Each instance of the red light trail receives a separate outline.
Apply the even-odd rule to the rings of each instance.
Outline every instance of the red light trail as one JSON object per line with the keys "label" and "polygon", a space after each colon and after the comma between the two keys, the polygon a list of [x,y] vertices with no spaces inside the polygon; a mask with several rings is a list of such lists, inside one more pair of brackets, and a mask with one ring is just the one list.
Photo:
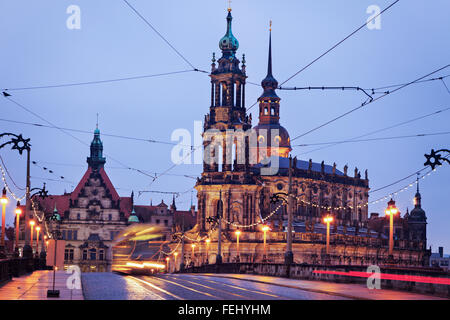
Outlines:
{"label": "red light trail", "polygon": [[[411,282],[426,283],[439,284],[450,285],[450,278],[441,278],[421,276],[400,275],[394,274],[380,273],[380,279],[389,280],[404,281]],[[338,271],[318,270],[314,270],[313,273],[322,274],[342,275],[343,276],[357,277],[368,278],[376,274],[377,273],[358,272],[354,271],[344,272]]]}

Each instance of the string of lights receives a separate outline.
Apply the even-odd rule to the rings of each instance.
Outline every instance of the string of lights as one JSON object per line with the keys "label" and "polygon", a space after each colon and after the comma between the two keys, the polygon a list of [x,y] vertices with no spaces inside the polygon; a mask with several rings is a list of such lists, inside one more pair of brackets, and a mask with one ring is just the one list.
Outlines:
{"label": "string of lights", "polygon": [[350,110],[312,129],[291,139],[293,141],[306,135],[313,132],[346,116],[370,104],[375,102],[388,95],[405,88],[417,82],[449,67],[450,64],[447,65],[431,72],[412,81],[384,94],[367,102],[362,103],[361,105]]}
{"label": "string of lights", "polygon": [[19,190],[24,191],[27,189],[25,188],[19,187],[15,182],[11,175],[10,174],[5,164],[3,159],[0,154],[0,159],[4,169],[9,178],[12,182],[15,187]]}
{"label": "string of lights", "polygon": [[338,42],[329,49],[309,63],[301,69],[295,73],[287,79],[281,83],[281,86],[295,77],[302,72],[308,68],[313,64],[319,60],[337,47],[355,34],[362,29],[366,27],[366,25],[376,19],[382,14],[388,10],[393,6],[401,0],[396,0],[387,7],[381,11],[376,15],[375,15],[370,19],[369,19],[363,24],[343,39]]}
{"label": "string of lights", "polygon": [[[2,176],[2,179],[4,186],[9,194],[14,198],[14,200],[21,202],[24,198],[25,200],[26,195],[24,195],[21,197],[17,196],[11,189],[8,184],[6,179],[6,175],[4,167],[1,164],[0,167],[1,172]],[[3,164],[3,159],[2,162]]]}

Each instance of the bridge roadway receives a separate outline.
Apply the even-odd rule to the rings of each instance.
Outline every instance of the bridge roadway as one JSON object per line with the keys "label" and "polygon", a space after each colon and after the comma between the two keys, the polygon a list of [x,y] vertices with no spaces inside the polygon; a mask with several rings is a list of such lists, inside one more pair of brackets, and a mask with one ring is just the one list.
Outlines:
{"label": "bridge roadway", "polygon": [[84,298],[89,300],[219,300],[328,300],[369,299],[417,300],[440,299],[433,296],[390,290],[370,290],[363,285],[355,284],[342,284],[317,281],[308,281],[253,275],[223,274],[163,274],[155,276],[135,275],[122,275],[111,273],[83,273],[82,278]]}

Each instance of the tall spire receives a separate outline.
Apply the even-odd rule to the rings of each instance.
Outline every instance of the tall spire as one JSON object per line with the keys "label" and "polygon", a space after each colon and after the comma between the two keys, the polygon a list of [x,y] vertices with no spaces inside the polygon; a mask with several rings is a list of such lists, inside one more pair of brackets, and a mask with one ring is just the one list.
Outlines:
{"label": "tall spire", "polygon": [[271,40],[272,22],[270,19],[269,37],[269,47],[268,64],[268,69],[267,74],[268,76],[272,76],[272,57]]}
{"label": "tall spire", "polygon": [[278,84],[277,80],[273,77],[272,70],[272,52],[271,39],[272,25],[272,21],[270,21],[269,36],[268,64],[267,73],[266,77],[262,80],[261,84],[264,90],[263,94],[261,95],[260,99],[265,97],[272,98],[278,98],[278,97],[275,92],[275,88],[276,90],[278,86]]}
{"label": "tall spire", "polygon": [[417,178],[416,182],[417,186],[417,191],[415,195],[414,202],[416,208],[421,208],[421,195],[419,191],[419,173],[417,173]]}

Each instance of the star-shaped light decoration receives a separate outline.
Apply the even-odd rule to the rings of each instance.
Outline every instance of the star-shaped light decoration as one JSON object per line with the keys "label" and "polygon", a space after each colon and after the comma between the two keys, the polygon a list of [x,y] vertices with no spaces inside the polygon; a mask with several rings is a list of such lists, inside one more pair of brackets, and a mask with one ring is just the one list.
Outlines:
{"label": "star-shaped light decoration", "polygon": [[24,139],[22,136],[22,134],[20,134],[16,137],[18,138],[12,138],[11,141],[13,144],[12,150],[13,149],[19,150],[18,151],[21,156],[24,150],[30,150],[31,145],[29,143],[30,139]]}
{"label": "star-shaped light decoration", "polygon": [[278,203],[280,199],[280,197],[278,195],[274,194],[270,197],[270,202],[274,204]]}
{"label": "star-shaped light decoration", "polygon": [[437,153],[433,148],[428,156],[426,153],[425,156],[427,160],[424,164],[426,166],[430,165],[433,170],[434,170],[435,167],[442,164],[441,160],[443,159],[439,153]]}
{"label": "star-shaped light decoration", "polygon": [[40,198],[45,199],[47,196],[48,198],[48,190],[46,190],[46,185],[44,182],[43,188],[39,190],[39,192],[38,193]]}

